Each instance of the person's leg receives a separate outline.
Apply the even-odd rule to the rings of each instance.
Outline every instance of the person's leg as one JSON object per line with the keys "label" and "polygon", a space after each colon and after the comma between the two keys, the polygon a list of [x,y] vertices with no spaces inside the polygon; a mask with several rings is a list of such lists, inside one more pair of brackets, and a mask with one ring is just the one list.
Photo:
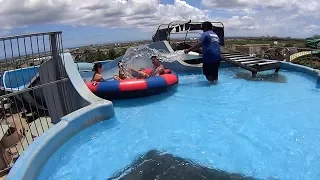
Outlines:
{"label": "person's leg", "polygon": [[210,82],[216,81],[215,80],[215,79],[214,75],[206,75],[206,79]]}
{"label": "person's leg", "polygon": [[211,63],[204,63],[203,66],[203,73],[208,81],[210,82],[214,81],[213,68],[214,65]]}
{"label": "person's leg", "polygon": [[207,64],[205,63],[203,63],[202,67],[202,71],[203,75],[207,76]]}
{"label": "person's leg", "polygon": [[218,81],[219,72],[218,74],[219,70],[220,64],[220,61],[216,63],[215,63],[213,67],[213,77],[214,81]]}

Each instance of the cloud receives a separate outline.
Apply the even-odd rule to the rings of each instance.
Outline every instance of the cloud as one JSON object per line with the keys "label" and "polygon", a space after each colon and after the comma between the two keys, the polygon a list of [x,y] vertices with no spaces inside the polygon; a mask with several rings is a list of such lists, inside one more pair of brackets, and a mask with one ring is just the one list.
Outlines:
{"label": "cloud", "polygon": [[230,0],[226,1],[224,0],[201,0],[201,4],[208,8],[227,8],[232,9],[247,8],[255,9],[272,10],[276,10],[280,11],[284,10],[286,11],[290,10],[292,14],[292,12],[299,13],[299,15],[304,16],[313,16],[319,18],[320,18],[320,1],[316,0],[306,0],[302,1],[298,0],[290,0],[292,1],[285,0],[267,0],[269,1],[263,0]]}
{"label": "cloud", "polygon": [[233,16],[230,18],[225,20],[224,23],[226,27],[226,28],[234,30],[241,29],[256,29],[258,25],[255,23],[255,19],[253,17],[247,16]]}
{"label": "cloud", "polygon": [[159,0],[92,0],[90,1],[74,0],[11,0],[0,0],[1,7],[0,12],[0,22],[2,25],[0,29],[9,30],[13,28],[34,24],[50,24],[55,23],[79,26],[88,26],[117,27],[139,27],[143,28],[147,26],[154,26],[172,21],[192,19],[195,20],[201,20],[207,17],[206,11],[200,9],[192,6],[181,0],[175,0],[173,4],[161,4]]}
{"label": "cloud", "polygon": [[245,1],[235,0],[201,0],[201,3],[205,6],[211,8],[219,7],[222,8],[229,8],[246,7],[248,4],[249,3]]}
{"label": "cloud", "polygon": [[285,36],[306,37],[311,35],[318,29],[311,25],[319,26],[320,12],[320,1],[310,0],[299,1],[295,0],[290,1],[284,0],[271,0],[267,1],[259,0],[232,0],[228,1],[220,0],[202,0],[201,3],[207,8],[213,9],[214,12],[217,8],[220,12],[224,12],[229,15],[223,19],[222,19],[226,26],[227,33],[239,35],[245,34],[249,36],[254,35],[270,35]]}
{"label": "cloud", "polygon": [[316,33],[316,31],[320,29],[320,27],[318,25],[312,24],[307,26],[306,26],[304,30],[305,32],[309,32]]}
{"label": "cloud", "polygon": [[302,1],[294,0],[290,1],[284,0],[271,0],[267,1],[257,0],[201,0],[201,2],[207,9],[200,9],[189,4],[187,0],[174,0],[174,4],[165,4],[158,0],[92,0],[88,1],[78,0],[0,0],[1,7],[0,12],[0,35],[7,35],[12,29],[19,28],[23,28],[31,25],[52,24],[61,24],[75,26],[96,26],[110,28],[122,27],[133,28],[139,28],[144,31],[154,31],[160,23],[168,23],[172,21],[188,20],[199,21],[206,20],[219,21],[224,22],[227,36],[238,35],[242,35],[249,36],[258,35],[299,36],[308,36],[319,31],[320,5],[320,1],[312,0],[306,0]]}

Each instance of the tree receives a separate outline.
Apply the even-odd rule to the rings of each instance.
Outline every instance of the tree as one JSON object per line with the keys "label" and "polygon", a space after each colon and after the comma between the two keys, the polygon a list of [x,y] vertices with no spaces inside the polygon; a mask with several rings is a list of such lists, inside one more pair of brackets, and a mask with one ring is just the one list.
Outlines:
{"label": "tree", "polygon": [[303,43],[298,43],[294,45],[296,46],[294,47],[301,48],[305,48],[307,46]]}
{"label": "tree", "polygon": [[291,43],[287,43],[286,42],[285,47],[293,47],[293,44]]}
{"label": "tree", "polygon": [[95,55],[95,58],[93,58],[97,61],[102,61],[107,59],[107,55],[103,52],[99,50],[101,49],[98,49]]}
{"label": "tree", "polygon": [[118,51],[117,56],[118,57],[119,57],[125,54],[127,50],[127,48],[122,48]]}
{"label": "tree", "polygon": [[110,48],[107,53],[108,60],[109,59],[113,59],[117,58],[117,53],[115,49],[114,48]]}

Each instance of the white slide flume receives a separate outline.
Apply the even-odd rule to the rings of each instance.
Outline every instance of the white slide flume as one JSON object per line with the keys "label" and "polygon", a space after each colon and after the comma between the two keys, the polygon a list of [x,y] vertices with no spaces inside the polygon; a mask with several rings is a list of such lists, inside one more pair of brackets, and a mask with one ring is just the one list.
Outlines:
{"label": "white slide flume", "polygon": [[202,54],[194,52],[190,51],[192,52],[190,52],[187,54],[183,53],[181,58],[183,59],[181,60],[189,60],[198,59],[202,58]]}
{"label": "white slide flume", "polygon": [[178,61],[179,63],[185,66],[194,67],[202,67],[202,63],[198,64],[189,64],[185,62],[187,60],[200,59],[202,58],[202,54],[194,52],[190,51],[192,52],[187,53],[189,54],[182,53],[180,60],[179,58]]}

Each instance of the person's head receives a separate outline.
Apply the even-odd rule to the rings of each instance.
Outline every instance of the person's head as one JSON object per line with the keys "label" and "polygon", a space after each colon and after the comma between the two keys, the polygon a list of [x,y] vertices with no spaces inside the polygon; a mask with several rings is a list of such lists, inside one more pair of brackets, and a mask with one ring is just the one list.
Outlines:
{"label": "person's head", "polygon": [[213,29],[212,23],[208,21],[206,21],[202,23],[201,30],[203,30],[205,32]]}
{"label": "person's head", "polygon": [[161,65],[159,60],[158,56],[152,56],[150,59],[152,60],[152,64],[155,66],[160,66]]}
{"label": "person's head", "polygon": [[117,76],[121,79],[125,79],[125,73],[123,71],[119,71],[119,76]]}
{"label": "person's head", "polygon": [[93,71],[100,74],[101,72],[102,74],[102,64],[100,63],[95,63],[93,67]]}
{"label": "person's head", "polygon": [[120,62],[119,60],[118,65],[119,70],[121,70],[125,69],[125,66],[123,62],[121,60]]}

